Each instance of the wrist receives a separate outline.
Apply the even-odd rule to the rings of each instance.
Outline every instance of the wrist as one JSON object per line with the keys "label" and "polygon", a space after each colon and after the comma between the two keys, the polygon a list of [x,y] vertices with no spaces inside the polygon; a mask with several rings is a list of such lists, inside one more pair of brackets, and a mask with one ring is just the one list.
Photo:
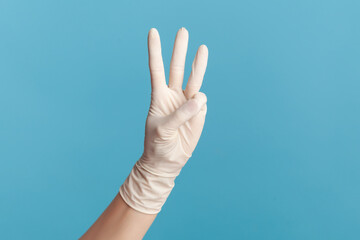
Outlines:
{"label": "wrist", "polygon": [[120,188],[119,192],[125,202],[132,208],[140,212],[148,214],[156,214],[161,211],[161,209],[169,195],[175,184],[174,181],[177,175],[173,174],[169,174],[159,173],[150,168],[143,163],[142,158],[137,161],[132,170],[123,184]]}

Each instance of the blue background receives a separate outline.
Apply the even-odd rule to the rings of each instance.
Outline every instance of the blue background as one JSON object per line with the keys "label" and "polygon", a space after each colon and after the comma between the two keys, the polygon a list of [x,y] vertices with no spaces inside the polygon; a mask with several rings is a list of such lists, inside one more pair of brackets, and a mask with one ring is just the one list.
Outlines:
{"label": "blue background", "polygon": [[182,25],[189,30],[190,38],[186,69],[187,79],[197,47],[204,43],[209,47],[209,63],[202,90],[208,95],[208,115],[203,135],[193,157],[177,179],[175,188],[145,239],[328,239],[360,239],[360,2],[356,0],[309,0],[175,1],[39,1],[1,0],[0,5],[0,223],[1,239],[75,239],[81,236],[108,205],[142,152],[145,120],[150,100],[150,84],[147,60],[147,31],[155,26],[161,34],[165,66],[168,71],[175,33]]}

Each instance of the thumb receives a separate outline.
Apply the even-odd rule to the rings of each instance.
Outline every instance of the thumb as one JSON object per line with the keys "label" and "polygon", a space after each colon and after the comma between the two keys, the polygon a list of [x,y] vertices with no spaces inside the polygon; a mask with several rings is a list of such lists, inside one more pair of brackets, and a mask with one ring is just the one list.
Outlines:
{"label": "thumb", "polygon": [[199,92],[194,95],[194,97],[185,102],[182,106],[177,109],[167,117],[167,119],[165,123],[165,127],[172,128],[176,129],[189,120],[198,114],[199,112],[206,103],[207,102],[207,98],[205,94],[201,92]]}

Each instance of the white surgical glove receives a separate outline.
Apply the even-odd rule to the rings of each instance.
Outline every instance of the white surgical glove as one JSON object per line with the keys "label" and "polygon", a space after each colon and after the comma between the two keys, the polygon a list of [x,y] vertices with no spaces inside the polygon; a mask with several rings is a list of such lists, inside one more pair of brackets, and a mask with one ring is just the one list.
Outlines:
{"label": "white surgical glove", "polygon": [[199,140],[203,127],[207,110],[206,103],[207,99],[204,93],[199,92],[207,66],[208,50],[205,45],[200,45],[192,65],[192,71],[185,90],[182,89],[184,70],[188,41],[188,31],[181,27],[176,36],[170,67],[169,82],[167,87],[162,57],[160,38],[157,30],[153,28],[149,31],[148,40],[149,63],[152,91],[150,108],[146,122],[144,148],[144,152],[121,187],[119,192],[125,202],[134,209],[142,213],[155,214],[160,211],[174,185],[174,181],[192,154]]}

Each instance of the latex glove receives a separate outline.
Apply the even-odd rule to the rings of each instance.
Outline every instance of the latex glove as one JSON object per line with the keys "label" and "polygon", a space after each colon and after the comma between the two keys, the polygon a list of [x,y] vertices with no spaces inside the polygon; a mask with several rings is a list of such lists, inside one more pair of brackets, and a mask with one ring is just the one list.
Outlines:
{"label": "latex glove", "polygon": [[146,123],[145,132],[144,151],[120,189],[120,193],[125,202],[134,209],[144,213],[155,214],[160,211],[174,185],[174,180],[193,153],[203,129],[207,109],[206,104],[207,99],[205,94],[199,92],[207,66],[208,50],[205,45],[200,45],[192,65],[192,71],[185,90],[182,89],[184,70],[188,41],[188,31],[181,27],[176,36],[170,67],[169,82],[167,87],[161,51],[160,35],[154,28],[149,31],[148,40],[149,64],[152,90],[150,107]]}

